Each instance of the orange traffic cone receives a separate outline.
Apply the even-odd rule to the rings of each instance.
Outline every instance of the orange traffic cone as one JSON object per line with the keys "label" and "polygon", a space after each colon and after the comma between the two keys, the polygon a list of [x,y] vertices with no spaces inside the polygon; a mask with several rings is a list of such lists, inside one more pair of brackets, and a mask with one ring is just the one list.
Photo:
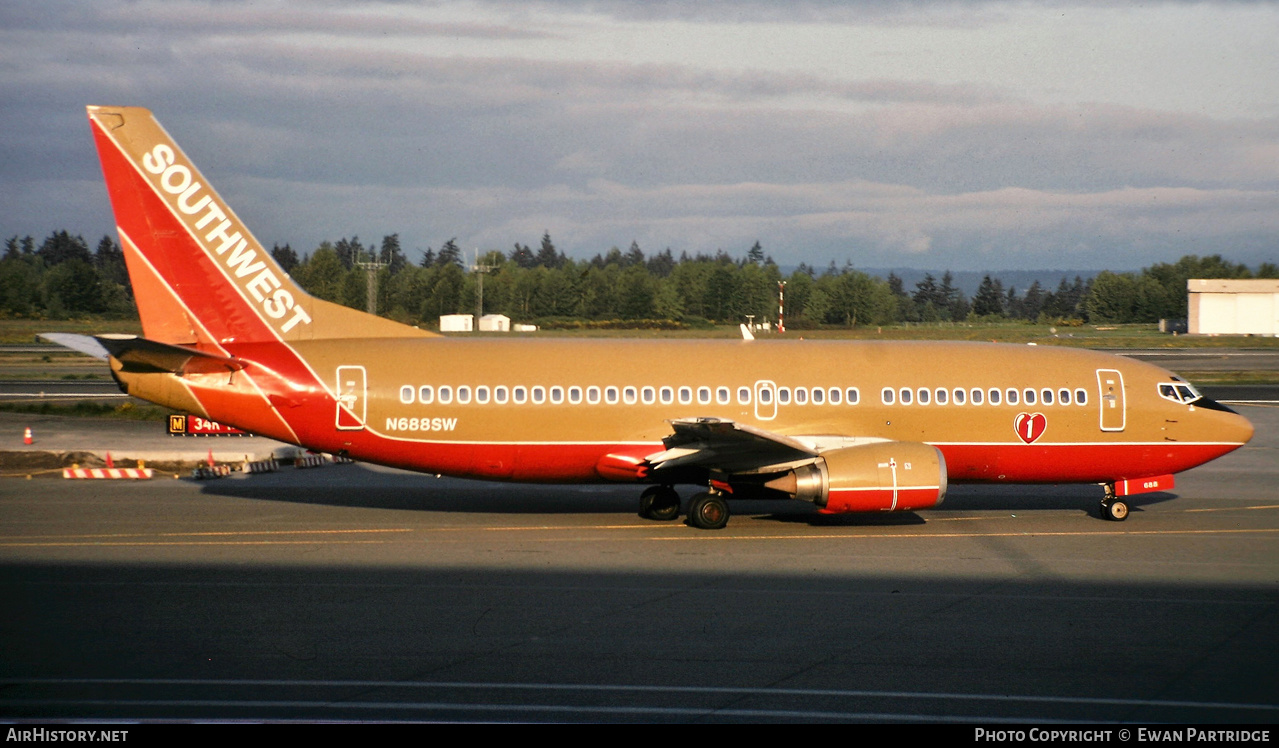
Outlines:
{"label": "orange traffic cone", "polygon": [[211,449],[210,449],[208,453],[207,460],[207,465],[212,468],[215,464]]}
{"label": "orange traffic cone", "polygon": [[107,452],[105,460],[107,468],[114,468],[114,464],[110,452]]}
{"label": "orange traffic cone", "polygon": [[26,445],[30,445],[34,443],[34,440],[31,428],[27,426],[24,431],[24,436],[23,443]]}

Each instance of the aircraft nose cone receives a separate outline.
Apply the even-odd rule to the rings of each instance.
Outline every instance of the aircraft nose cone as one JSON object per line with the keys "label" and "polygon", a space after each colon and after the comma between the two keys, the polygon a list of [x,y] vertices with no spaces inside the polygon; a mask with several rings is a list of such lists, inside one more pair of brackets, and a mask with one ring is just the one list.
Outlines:
{"label": "aircraft nose cone", "polygon": [[1247,443],[1251,439],[1255,432],[1253,424],[1246,418],[1237,414],[1233,414],[1229,427],[1234,435],[1231,440],[1238,440],[1241,444]]}

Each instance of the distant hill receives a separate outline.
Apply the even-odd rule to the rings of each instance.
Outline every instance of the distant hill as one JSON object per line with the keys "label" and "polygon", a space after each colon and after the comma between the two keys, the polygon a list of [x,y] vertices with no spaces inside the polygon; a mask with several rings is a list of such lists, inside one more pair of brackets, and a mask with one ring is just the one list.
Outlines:
{"label": "distant hill", "polygon": [[[954,285],[962,290],[967,297],[972,298],[986,274],[1002,282],[1004,290],[1014,287],[1019,297],[1037,280],[1045,291],[1055,291],[1062,278],[1066,278],[1068,284],[1073,284],[1075,277],[1079,276],[1086,282],[1101,271],[1095,270],[1043,270],[952,271]],[[859,271],[885,279],[893,272],[902,279],[904,290],[909,294],[914,292],[917,284],[930,272],[939,283],[946,271],[910,268],[875,268],[855,267]],[[780,269],[785,276],[791,273],[797,268],[782,266]],[[826,268],[817,268],[818,275]]]}

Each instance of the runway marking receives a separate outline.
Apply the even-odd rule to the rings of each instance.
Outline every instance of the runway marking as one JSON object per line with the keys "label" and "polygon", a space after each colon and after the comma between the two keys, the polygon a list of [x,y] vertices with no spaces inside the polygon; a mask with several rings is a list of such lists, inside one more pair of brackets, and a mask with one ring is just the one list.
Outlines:
{"label": "runway marking", "polygon": [[[15,679],[0,680],[6,686],[49,685],[79,686],[88,685],[118,686],[122,685],[171,686],[318,688],[373,688],[425,690],[534,691],[622,694],[684,694],[688,695],[939,700],[977,702],[1206,709],[1225,709],[1260,712],[1279,712],[1279,705],[1271,704],[1074,696],[1045,696],[971,693],[751,687],[710,687],[694,686],[533,683],[440,682],[426,681],[225,679],[51,678]],[[336,702],[332,699],[311,701],[143,700],[1,699],[0,704],[94,704],[114,706],[143,705],[174,706],[310,706],[363,708],[432,709],[588,710],[637,709],[676,713],[758,715],[849,715],[845,713],[781,710],[735,710],[710,707],[681,709],[509,704],[477,704],[374,702]]]}
{"label": "runway marking", "polygon": [[1220,512],[1223,511],[1232,511],[1243,510],[1247,511],[1254,510],[1279,509],[1279,505],[1263,505],[1259,506],[1232,507],[1214,508],[1191,509],[1183,510],[1187,513]]}
{"label": "runway marking", "polygon": [[[853,528],[844,533],[799,533],[792,535],[765,534],[751,535],[693,532],[682,526],[671,526],[670,531],[683,533],[677,536],[654,536],[637,539],[653,541],[755,541],[759,540],[892,539],[939,539],[1005,537],[1060,537],[1210,535],[1250,535],[1279,533],[1279,528],[1168,530],[1035,531],[1031,530],[991,532],[940,532],[870,533],[871,527]],[[19,538],[0,539],[0,547],[116,547],[161,546],[312,545],[322,542],[333,544],[386,544],[398,541],[394,539],[344,540],[333,541],[322,538],[311,540],[144,540],[149,536],[121,535],[72,537],[64,540]],[[302,534],[328,535],[382,533],[419,533],[454,532],[468,528],[408,528],[391,530],[336,530],[185,534],[162,534],[150,537],[181,537],[207,535],[222,535],[231,536],[261,534],[295,535]],[[522,532],[532,530],[553,531],[654,530],[642,525],[620,525],[616,526],[556,526],[481,528],[492,532],[509,531]],[[549,543],[576,542],[594,542],[597,538],[579,535],[574,537],[530,538],[528,542]],[[138,540],[107,540],[113,538],[140,537]]]}
{"label": "runway marking", "polygon": [[[211,541],[149,540],[145,538],[191,538],[220,537],[314,535],[340,535],[417,532],[411,528],[387,528],[381,529],[282,530],[278,531],[232,531],[176,533],[137,533],[0,537],[0,547],[67,547],[152,546],[232,545],[282,545],[313,544],[318,541],[308,540]],[[390,542],[381,540],[341,540],[341,544],[368,544]]]}
{"label": "runway marking", "polygon": [[319,534],[348,534],[414,532],[415,528],[374,528],[367,529],[290,530],[177,532],[145,533],[129,533],[70,535],[63,534],[38,536],[11,536],[0,539],[4,540],[21,537],[25,539],[55,538],[78,539],[145,537],[192,537],[225,536],[280,535]]}
{"label": "runway marking", "polygon": [[676,538],[651,538],[655,540],[692,540],[696,539],[723,540],[834,539],[855,539],[944,538],[1021,537],[1078,537],[1101,536],[1171,535],[1234,534],[1264,534],[1279,533],[1279,528],[1262,528],[1258,529],[1190,530],[1106,531],[1036,531],[1032,530],[1001,532],[947,533],[841,534],[763,535],[739,536],[704,535]]}

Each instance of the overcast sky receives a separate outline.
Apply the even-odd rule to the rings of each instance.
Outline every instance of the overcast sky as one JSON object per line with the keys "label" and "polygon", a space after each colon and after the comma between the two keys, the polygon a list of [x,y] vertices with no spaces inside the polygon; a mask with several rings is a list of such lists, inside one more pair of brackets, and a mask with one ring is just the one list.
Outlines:
{"label": "overcast sky", "polygon": [[347,235],[373,241],[395,231],[412,259],[454,236],[466,252],[537,245],[546,230],[567,255],[583,259],[637,241],[644,251],[744,253],[757,239],[779,263],[939,269],[1134,269],[1191,254],[1221,254],[1237,262],[1279,261],[1279,4],[1252,3],[892,2],[240,2],[57,0],[0,4],[0,234],[43,237],[57,228],[83,234],[91,243],[115,228],[84,111],[85,104],[148,106],[265,246],[288,242],[301,253]]}

